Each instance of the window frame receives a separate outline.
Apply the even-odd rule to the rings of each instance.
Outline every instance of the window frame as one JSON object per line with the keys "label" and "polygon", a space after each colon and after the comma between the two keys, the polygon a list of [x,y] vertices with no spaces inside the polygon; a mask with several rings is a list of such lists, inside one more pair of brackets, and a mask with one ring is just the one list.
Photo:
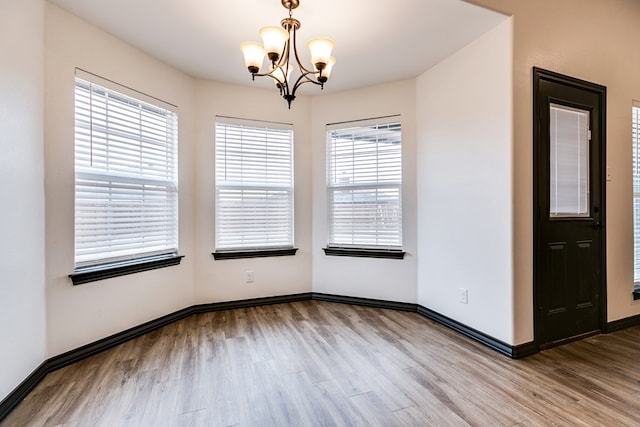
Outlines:
{"label": "window frame", "polygon": [[[327,243],[323,250],[326,256],[341,256],[375,258],[403,259],[406,253],[403,249],[403,208],[402,197],[403,193],[402,144],[402,119],[400,115],[393,115],[346,122],[328,124],[326,128],[326,186],[327,208]],[[334,195],[344,190],[354,192],[367,190],[376,192],[376,202],[380,202],[378,192],[396,190],[397,196],[395,208],[397,218],[391,225],[396,229],[393,243],[379,243],[365,242],[362,238],[363,232],[358,233],[355,227],[351,228],[351,242],[341,241],[335,235]],[[373,159],[363,159],[359,164],[355,159],[367,150],[361,147],[362,151],[351,141],[352,147],[349,153],[351,157],[351,170],[348,174],[353,181],[349,183],[340,182],[335,178],[337,173],[334,169],[340,161],[334,153],[338,149],[334,137],[337,133],[352,131],[358,135],[353,138],[362,138],[374,128],[374,138],[378,138],[397,127],[399,139],[391,143],[397,143],[398,151],[385,154],[376,145],[375,149],[375,173],[367,172],[366,162]],[[375,233],[375,240],[385,240],[377,226],[371,232]],[[391,166],[380,167],[382,160],[391,161]],[[384,141],[375,141],[378,145]],[[343,219],[349,219],[347,214]],[[389,178],[389,174],[396,178]]]}
{"label": "window frame", "polygon": [[[214,179],[214,250],[212,254],[215,260],[221,260],[262,257],[289,256],[295,255],[298,250],[295,246],[295,140],[293,124],[223,116],[218,115],[215,122],[214,155],[215,170]],[[256,208],[252,203],[264,203],[264,210],[275,206],[265,201],[270,193],[275,196],[276,205],[282,212],[286,212],[284,221],[276,221],[277,231],[286,236],[278,238],[271,236],[265,232],[262,237],[257,229],[266,229],[266,223],[272,222],[278,215],[272,214],[257,218],[248,231],[242,231],[226,234],[221,231],[225,224],[242,221],[242,213],[232,211]],[[264,198],[255,199],[245,195],[246,190],[247,194],[265,192]],[[241,206],[233,208],[230,204],[234,194],[240,202]],[[269,160],[269,151],[278,156]],[[264,152],[264,162],[260,158]],[[265,138],[258,141],[257,137]],[[224,138],[219,137],[224,133]]]}
{"label": "window frame", "polygon": [[[180,264],[182,257],[178,255],[179,240],[178,147],[178,120],[177,107],[165,102],[81,69],[76,69],[74,81],[74,159],[74,272],[69,275],[74,285]],[[114,225],[114,212],[118,212],[117,193],[141,202],[125,223],[137,225],[127,233],[134,241],[130,246],[113,238],[124,231],[116,225],[99,234],[93,242],[85,243],[91,229],[81,233],[82,227],[96,227],[88,212],[95,206],[107,206],[96,219]],[[127,126],[138,125],[137,129],[115,131],[115,115],[98,118],[100,113],[94,101],[118,108],[123,105],[131,106],[130,112],[120,111]],[[159,226],[152,224],[149,208],[141,200],[155,197],[154,208],[160,199],[162,220]],[[153,143],[158,143],[165,154],[152,167],[147,159],[150,142],[153,137]],[[146,120],[154,120],[164,116],[160,133],[151,137],[145,136],[150,123]],[[128,151],[117,160],[111,153],[118,137],[120,146],[130,150],[135,147],[138,152]],[[147,240],[150,226],[160,237]],[[95,194],[94,200],[82,200],[88,195]],[[100,188],[106,189],[103,193],[90,191]],[[91,160],[86,162],[87,149]],[[100,252],[100,246],[110,249]],[[132,113],[137,108],[140,114]]]}
{"label": "window frame", "polygon": [[632,196],[634,248],[634,272],[633,276],[634,280],[633,296],[634,300],[640,299],[640,101],[633,99],[631,112],[632,116],[631,130],[632,134]]}

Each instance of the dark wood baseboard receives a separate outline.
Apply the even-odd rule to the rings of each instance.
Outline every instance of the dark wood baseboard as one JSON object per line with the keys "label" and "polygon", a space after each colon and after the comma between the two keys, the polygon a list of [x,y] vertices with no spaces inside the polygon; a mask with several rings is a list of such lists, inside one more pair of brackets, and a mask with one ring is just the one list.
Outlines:
{"label": "dark wood baseboard", "polygon": [[0,402],[0,422],[24,399],[28,396],[28,395],[46,376],[51,371],[48,367],[48,362],[46,361],[39,366],[7,396]]}
{"label": "dark wood baseboard", "polygon": [[511,358],[521,358],[538,352],[537,348],[531,343],[516,346],[512,346],[504,342],[441,314],[420,305],[417,305],[417,312],[426,317],[484,345],[502,354]]}
{"label": "dark wood baseboard", "polygon": [[610,333],[622,330],[631,327],[640,325],[640,315],[633,316],[621,319],[611,322],[607,323],[606,328],[606,333]]}
{"label": "dark wood baseboard", "polygon": [[68,365],[79,361],[108,349],[148,333],[177,321],[188,317],[193,314],[193,307],[189,307],[175,312],[115,334],[51,358],[46,361],[49,372],[62,368]]}
{"label": "dark wood baseboard", "polygon": [[[68,365],[79,361],[108,349],[195,314],[276,304],[313,300],[364,306],[417,313],[458,332],[504,355],[515,359],[524,357],[537,353],[540,348],[533,342],[512,346],[439,313],[417,304],[311,292],[305,293],[196,305],[185,308],[86,345],[46,360],[38,367],[6,397],[0,403],[0,422],[4,419],[36,386],[47,374]],[[606,332],[613,332],[633,326],[640,325],[640,315],[609,323]]]}
{"label": "dark wood baseboard", "polygon": [[518,359],[526,357],[537,353],[541,350],[539,346],[536,342],[532,341],[526,343],[515,346],[512,346],[511,351],[511,358]]}
{"label": "dark wood baseboard", "polygon": [[373,299],[364,298],[331,294],[319,293],[313,292],[310,299],[321,301],[339,303],[387,309],[402,311],[416,312],[417,308],[416,304]]}
{"label": "dark wood baseboard", "polygon": [[192,314],[197,314],[218,311],[254,307],[266,305],[286,303],[296,302],[310,300],[312,299],[312,293],[299,293],[301,294],[296,294],[258,298],[252,299],[213,303],[196,305],[191,307],[192,311]]}

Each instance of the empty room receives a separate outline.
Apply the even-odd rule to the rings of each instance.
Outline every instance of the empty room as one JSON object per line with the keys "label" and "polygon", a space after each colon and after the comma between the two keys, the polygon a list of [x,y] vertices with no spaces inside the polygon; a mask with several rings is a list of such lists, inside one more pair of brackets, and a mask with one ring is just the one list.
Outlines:
{"label": "empty room", "polygon": [[5,240],[0,265],[0,426],[394,426],[639,425],[640,418],[638,355],[640,351],[640,147],[640,3],[636,0],[357,0],[183,0],[0,0],[0,197],[0,236]]}

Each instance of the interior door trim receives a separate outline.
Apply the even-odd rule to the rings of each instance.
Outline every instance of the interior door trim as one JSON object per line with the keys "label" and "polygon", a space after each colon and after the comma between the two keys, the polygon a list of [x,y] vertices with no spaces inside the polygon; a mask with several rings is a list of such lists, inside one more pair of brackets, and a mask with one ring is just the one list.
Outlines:
{"label": "interior door trim", "polygon": [[600,299],[600,314],[599,325],[602,332],[607,330],[607,289],[606,222],[606,132],[606,88],[607,87],[533,66],[533,178],[533,283],[534,341],[538,349],[543,344],[540,340],[538,329],[541,314],[538,308],[540,300],[537,287],[539,270],[539,255],[541,211],[538,188],[538,181],[536,177],[541,156],[539,152],[540,148],[539,140],[541,136],[540,120],[541,105],[546,103],[540,94],[540,84],[542,80],[592,92],[598,95],[599,101],[599,117],[592,118],[600,121],[600,141],[599,154],[600,158],[601,214],[601,237],[600,241],[601,265],[601,280],[599,285]]}

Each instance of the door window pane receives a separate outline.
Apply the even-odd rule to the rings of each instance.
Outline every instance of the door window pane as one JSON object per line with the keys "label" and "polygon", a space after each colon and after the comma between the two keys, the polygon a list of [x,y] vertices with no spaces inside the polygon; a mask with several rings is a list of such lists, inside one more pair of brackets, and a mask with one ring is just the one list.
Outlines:
{"label": "door window pane", "polygon": [[589,112],[551,103],[550,108],[550,217],[590,217],[589,202]]}

